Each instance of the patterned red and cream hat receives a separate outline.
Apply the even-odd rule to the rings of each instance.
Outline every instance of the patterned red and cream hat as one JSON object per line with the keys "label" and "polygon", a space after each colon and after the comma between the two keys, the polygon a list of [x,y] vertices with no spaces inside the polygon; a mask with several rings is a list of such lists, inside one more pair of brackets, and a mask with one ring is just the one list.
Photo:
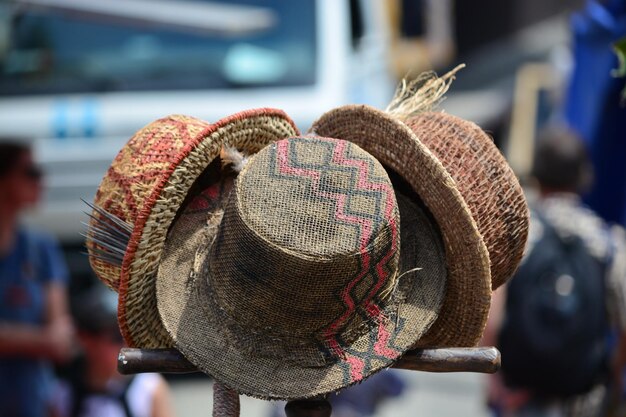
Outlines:
{"label": "patterned red and cream hat", "polygon": [[[426,332],[438,316],[446,287],[446,255],[442,236],[415,193],[407,191],[396,201],[396,195],[405,185],[397,178],[395,186],[378,160],[352,142],[315,136],[287,138],[271,144],[251,157],[233,183],[226,177],[203,186],[203,190],[190,200],[172,226],[164,247],[156,281],[158,311],[177,348],[197,367],[238,392],[266,399],[288,399],[312,397],[347,387],[392,364]],[[450,186],[445,171],[439,164],[414,164],[401,173],[414,174],[433,182],[424,189]],[[438,193],[451,211],[463,209],[461,197],[450,193]],[[226,188],[228,198],[215,198]],[[471,321],[473,312],[468,311],[465,319]],[[419,272],[406,268],[419,265]],[[469,298],[477,291],[468,291]]]}
{"label": "patterned red and cream hat", "polygon": [[90,228],[87,234],[87,246],[92,267],[101,280],[119,293],[118,315],[121,331],[128,345],[135,347],[156,348],[172,346],[172,341],[162,325],[157,311],[154,282],[164,243],[170,226],[192,187],[202,187],[197,179],[211,177],[202,173],[216,171],[212,165],[218,158],[222,149],[232,147],[246,154],[257,152],[271,142],[298,134],[293,121],[278,109],[257,109],[238,113],[212,124],[191,117],[176,115],[157,120],[137,132],[117,155],[100,185],[95,198]]}

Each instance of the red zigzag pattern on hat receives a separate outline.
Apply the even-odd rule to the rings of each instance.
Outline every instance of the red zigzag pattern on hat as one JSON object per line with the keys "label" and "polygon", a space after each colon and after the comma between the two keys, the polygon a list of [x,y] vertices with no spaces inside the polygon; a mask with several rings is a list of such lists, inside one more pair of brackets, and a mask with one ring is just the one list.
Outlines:
{"label": "red zigzag pattern on hat", "polygon": [[[397,226],[393,213],[395,205],[393,200],[394,192],[392,188],[386,184],[369,182],[369,164],[365,161],[357,159],[350,159],[346,154],[346,142],[333,139],[315,137],[316,140],[332,143],[334,147],[332,162],[340,166],[348,166],[356,168],[358,173],[357,187],[363,190],[372,190],[384,193],[386,197],[385,212],[385,217],[390,226],[392,237],[392,246],[389,252],[379,260],[375,267],[379,279],[370,290],[364,301],[368,315],[379,322],[377,331],[378,335],[374,348],[375,354],[386,357],[395,357],[395,351],[388,346],[390,335],[384,323],[384,312],[372,301],[388,277],[384,267],[389,261],[397,249]],[[302,176],[313,179],[313,189],[318,195],[336,200],[336,217],[345,222],[359,225],[361,232],[360,247],[363,251],[361,272],[342,291],[341,298],[347,308],[342,315],[329,325],[323,336],[328,340],[330,349],[338,356],[345,356],[346,352],[342,349],[336,337],[340,329],[354,312],[356,306],[351,294],[352,289],[365,277],[370,267],[370,257],[365,249],[370,242],[372,230],[372,220],[364,217],[359,217],[346,213],[345,209],[348,195],[320,191],[319,187],[320,179],[320,172],[302,168],[294,167],[289,164],[289,145],[293,140],[277,142],[277,153],[279,169],[282,174]],[[365,363],[363,359],[353,355],[346,358],[351,368],[350,372],[352,381],[362,380]]]}

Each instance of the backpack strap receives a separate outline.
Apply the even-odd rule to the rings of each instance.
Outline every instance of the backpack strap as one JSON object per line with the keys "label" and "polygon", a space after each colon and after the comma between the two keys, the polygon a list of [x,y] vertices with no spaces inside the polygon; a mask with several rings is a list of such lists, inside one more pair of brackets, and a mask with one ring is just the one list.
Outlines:
{"label": "backpack strap", "polygon": [[608,273],[609,268],[612,264],[616,254],[617,250],[615,243],[611,234],[611,231],[609,227],[604,227],[604,233],[606,237],[607,247],[607,253],[606,257],[604,261],[606,269]]}
{"label": "backpack strap", "polygon": [[[610,233],[610,229],[607,227],[603,227],[602,232],[607,243],[607,255],[602,259],[596,257],[592,257],[597,260],[602,270],[602,274],[605,284],[606,282],[606,275],[609,270],[609,268],[612,263],[616,252],[616,248]],[[556,227],[551,223],[540,209],[532,209],[532,214],[541,224],[545,233],[554,233],[557,238],[563,242],[563,238]],[[585,240],[581,236],[574,235],[574,237],[581,239],[585,244]]]}

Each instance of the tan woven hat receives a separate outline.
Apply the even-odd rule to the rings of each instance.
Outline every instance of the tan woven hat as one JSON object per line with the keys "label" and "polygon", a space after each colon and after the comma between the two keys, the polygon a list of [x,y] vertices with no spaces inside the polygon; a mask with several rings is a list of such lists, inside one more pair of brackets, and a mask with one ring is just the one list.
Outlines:
{"label": "tan woven hat", "polygon": [[[399,147],[396,142],[410,142],[409,147],[426,148],[439,160],[453,179],[454,187],[462,196],[475,221],[464,220],[479,232],[482,241],[470,248],[469,252],[474,251],[476,259],[482,259],[486,248],[490,262],[490,287],[497,288],[513,274],[521,259],[528,229],[528,210],[525,199],[516,177],[490,138],[476,125],[456,117],[431,111],[443,96],[461,65],[441,78],[432,72],[423,74],[410,84],[403,83],[385,112],[366,106],[345,106],[328,112],[313,124],[312,130],[321,135],[329,135],[348,140],[361,140],[363,147],[387,164],[389,147]],[[466,344],[454,334],[459,326],[459,305],[463,305],[468,280],[467,269],[454,266],[454,257],[448,256],[450,274],[448,278],[449,291],[444,302],[443,310],[429,332],[418,342],[418,346],[443,345],[450,346]],[[445,226],[451,213],[441,209],[441,203],[424,193],[424,201],[441,227],[446,241],[448,255],[463,253],[457,229]],[[418,194],[423,185],[416,178],[408,180]],[[484,305],[478,307],[486,321],[488,309]],[[389,126],[386,131],[380,129],[381,125]],[[474,279],[485,279],[483,275]],[[472,229],[467,227],[463,231]]]}
{"label": "tan woven hat", "polygon": [[521,261],[527,237],[529,217],[528,207],[521,186],[512,170],[489,136],[476,124],[443,112],[424,112],[408,118],[405,122],[422,142],[436,155],[453,178],[470,209],[489,252],[491,271],[492,289],[496,289],[512,277]]}
{"label": "tan woven hat", "polygon": [[246,153],[254,153],[273,141],[298,134],[295,124],[281,110],[257,109],[238,113],[212,124],[191,117],[176,115],[157,120],[137,132],[117,155],[100,185],[95,198],[90,228],[87,234],[87,245],[92,267],[101,280],[119,293],[118,317],[123,336],[130,346],[148,348],[172,347],[172,341],[160,322],[156,306],[154,283],[167,231],[190,190],[204,171],[208,169],[224,147],[234,147]]}
{"label": "tan woven hat", "polygon": [[[358,382],[391,364],[428,330],[439,314],[446,289],[446,255],[440,230],[425,209],[418,195],[394,172],[394,185],[378,160],[352,142],[314,136],[289,138],[273,143],[251,157],[233,184],[227,171],[205,183],[205,188],[186,204],[167,235],[156,282],[157,302],[162,321],[178,348],[193,364],[238,392],[266,399],[306,398],[334,391]],[[404,171],[402,161],[398,161],[398,171],[428,180],[422,191],[434,193],[450,213],[467,210],[458,194],[447,191],[454,183],[430,153],[415,154],[420,163]],[[488,280],[487,257],[466,265],[472,272]],[[473,342],[479,325],[460,325],[457,333]],[[467,298],[489,298],[489,285],[466,291]],[[483,313],[467,309],[463,321],[482,323]],[[480,240],[478,234],[465,242],[473,245]]]}
{"label": "tan woven hat", "polygon": [[409,127],[389,114],[365,105],[348,105],[330,111],[321,116],[312,126],[312,131],[322,136],[331,136],[354,142],[373,155],[385,166],[399,174],[422,199],[429,212],[440,229],[445,243],[447,268],[446,295],[436,321],[429,330],[415,345],[421,347],[472,346],[478,343],[487,320],[490,305],[491,283],[488,252],[475,221],[454,180],[435,155],[420,141]]}

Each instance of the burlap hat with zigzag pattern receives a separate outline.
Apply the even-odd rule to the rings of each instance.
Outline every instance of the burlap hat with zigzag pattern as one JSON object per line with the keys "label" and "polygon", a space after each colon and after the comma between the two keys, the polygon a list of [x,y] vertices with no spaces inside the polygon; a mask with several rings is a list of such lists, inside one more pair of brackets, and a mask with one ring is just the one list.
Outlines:
{"label": "burlap hat with zigzag pattern", "polygon": [[[164,325],[180,351],[199,368],[238,392],[266,399],[287,399],[311,397],[347,387],[392,364],[396,359],[425,335],[441,313],[443,300],[449,285],[447,267],[468,268],[468,276],[477,277],[482,285],[467,286],[462,302],[457,307],[461,318],[456,337],[465,344],[473,344],[483,328],[483,312],[475,307],[489,302],[489,280],[486,250],[477,258],[473,256],[481,240],[467,208],[446,171],[428,151],[405,144],[385,147],[390,155],[412,155],[412,165],[386,158],[397,171],[384,168],[376,157],[350,141],[315,136],[289,138],[273,143],[249,158],[235,180],[227,168],[219,176],[213,175],[185,205],[168,233],[156,279],[157,305]],[[472,248],[446,255],[445,236],[409,182],[414,177],[423,181],[422,193],[430,193],[447,213],[458,214],[448,222],[457,232],[455,239]]]}

